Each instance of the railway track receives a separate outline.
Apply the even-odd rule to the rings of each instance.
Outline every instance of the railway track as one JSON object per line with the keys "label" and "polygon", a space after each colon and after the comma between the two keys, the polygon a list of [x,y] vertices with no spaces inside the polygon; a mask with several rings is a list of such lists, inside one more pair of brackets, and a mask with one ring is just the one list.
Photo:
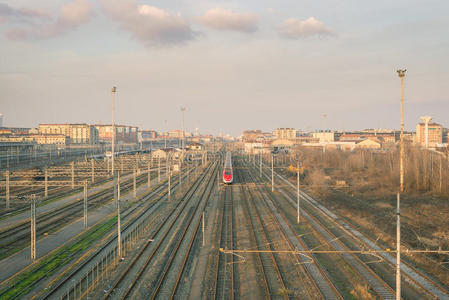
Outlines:
{"label": "railway track", "polygon": [[[25,197],[32,194],[36,195],[37,199],[44,199],[41,201],[39,201],[38,206],[45,205],[46,203],[54,201],[59,198],[67,197],[73,194],[82,192],[83,188],[77,185],[73,190],[70,186],[60,187],[54,187],[48,186],[48,197],[44,198],[44,193],[43,187],[35,188],[25,187],[11,188],[10,195],[14,195],[14,197],[10,202],[10,209],[8,210],[1,208],[0,211],[0,219],[23,212],[29,210],[29,203],[24,203]],[[102,185],[108,182],[112,181],[112,176],[108,178],[97,179],[93,184],[89,185],[90,187],[94,187]],[[123,173],[122,176],[126,176],[131,173]],[[0,194],[5,193],[4,189]],[[14,200],[19,198],[19,201]]]}
{"label": "railway track", "polygon": [[[37,224],[36,231],[38,236],[54,232],[62,226],[82,216],[83,210],[83,202],[77,200],[38,215],[36,223]],[[30,220],[28,219],[19,223],[15,226],[10,227],[0,231],[0,259],[5,258],[14,253],[28,246],[30,242]],[[107,188],[96,193],[90,196],[88,200],[88,209],[93,209],[112,201],[112,192],[110,188]],[[123,183],[121,189],[126,191],[132,189],[133,183],[133,179],[132,178]],[[146,182],[146,175],[141,175],[137,180],[136,185],[138,186]]]}
{"label": "railway track", "polygon": [[[75,281],[86,274],[90,270],[89,266],[97,264],[97,270],[105,271],[110,267],[109,265],[113,258],[108,259],[110,255],[109,251],[116,252],[117,237],[116,233],[112,232],[102,239],[98,247],[94,247],[95,251],[89,251],[84,259],[75,261],[72,265],[66,266],[64,270],[54,279],[48,284],[45,291],[33,298],[42,299],[56,298],[61,299],[71,299],[77,295],[76,291],[70,289],[71,281]],[[163,182],[142,198],[137,205],[130,207],[122,212],[122,244],[129,237],[129,233],[139,227],[148,217],[159,209],[158,205],[162,202],[161,200],[167,197],[167,182]],[[171,187],[174,191],[177,187],[178,183],[173,183]],[[154,220],[158,220],[160,214],[156,213]],[[178,176],[173,176],[174,181]],[[79,292],[78,297],[83,296]],[[127,249],[123,249],[124,253]],[[104,278],[102,274],[100,278]],[[79,286],[81,289],[81,281]],[[151,222],[147,225],[150,226]]]}
{"label": "railway track", "polygon": [[[355,240],[366,249],[372,249],[376,251],[386,251],[386,248],[379,244],[374,240],[358,230],[351,224],[345,221],[334,213],[330,211],[303,191],[300,191],[302,201],[305,201],[330,220],[344,232]],[[408,281],[414,284],[418,290],[424,291],[430,298],[439,299],[449,299],[449,291],[429,276],[425,274],[408,263],[402,260],[401,265],[402,276]],[[394,269],[396,265],[396,258],[391,253],[377,253],[390,267]],[[275,173],[275,176],[292,188],[296,189],[296,187],[290,182],[279,174]],[[296,204],[291,203],[296,209]]]}
{"label": "railway track", "polygon": [[[177,204],[170,210],[166,222],[160,224],[155,231],[129,263],[127,267],[114,282],[102,299],[115,298],[119,299],[142,297],[146,299],[165,298],[173,298],[176,292],[188,258],[201,221],[201,217],[214,185],[214,171],[218,166],[211,166],[196,181]],[[144,277],[147,284],[143,289],[141,284]],[[147,271],[151,266],[151,272]]]}
{"label": "railway track", "polygon": [[[225,254],[221,252],[217,252],[215,276],[213,299],[234,299],[236,292],[236,284],[234,281],[234,256]],[[222,211],[220,239],[219,244],[221,249],[233,249],[234,242],[233,239],[233,196],[231,186],[224,185],[224,192],[223,207]]]}
{"label": "railway track", "polygon": [[[395,299],[395,291],[383,280],[366,264],[359,259],[355,254],[349,253],[342,253],[341,255],[347,264],[352,267],[360,279],[364,280],[375,292],[380,299]],[[334,250],[343,252],[351,250],[342,242],[340,238],[335,235],[323,224],[315,217],[301,208],[301,215],[307,219],[307,220],[318,234],[324,238],[327,244],[331,246]],[[296,202],[288,195],[283,191],[279,190],[281,194],[283,194],[286,200],[296,209]]]}
{"label": "railway track", "polygon": [[[343,297],[330,278],[318,261],[314,254],[307,257],[300,256],[299,260],[306,270],[309,277],[316,286],[320,294],[320,297],[326,299],[343,299]],[[271,193],[264,188],[261,188],[258,184],[256,187],[261,196],[260,199],[263,199],[269,208],[282,231],[287,237],[293,249],[303,251],[308,249],[302,239],[298,237],[290,224],[280,212],[272,197]],[[249,175],[254,178],[252,174]]]}
{"label": "railway track", "polygon": [[[250,231],[252,243],[252,248],[268,250],[269,246],[271,250],[273,246],[268,240],[266,229],[262,224],[260,215],[256,210],[253,199],[248,190],[247,185],[243,186],[244,179],[238,167],[234,168],[237,181],[241,185],[239,186],[243,200],[244,214],[248,222],[248,226],[247,227]],[[261,277],[265,298],[280,298],[289,299],[283,276],[282,276],[276,260],[272,252],[268,253],[257,253],[256,256]],[[253,213],[252,215],[250,211],[250,205]],[[259,234],[255,234],[257,230]],[[249,198],[251,198],[251,204],[250,202]]]}

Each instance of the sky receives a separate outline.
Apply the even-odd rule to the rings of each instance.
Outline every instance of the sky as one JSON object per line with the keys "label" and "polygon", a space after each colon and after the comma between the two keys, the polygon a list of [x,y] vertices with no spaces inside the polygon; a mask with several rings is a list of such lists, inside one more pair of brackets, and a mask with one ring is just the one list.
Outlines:
{"label": "sky", "polygon": [[421,115],[429,115],[445,127],[449,127],[449,17],[449,0],[383,0],[371,1],[349,0],[286,0],[208,1],[182,0],[169,1],[105,0],[0,0],[0,111],[4,116],[4,126],[35,127],[40,123],[75,123],[106,124],[111,122],[111,86],[117,86],[115,117],[118,123],[138,126],[143,129],[167,130],[181,127],[181,107],[185,107],[185,127],[189,132],[197,128],[203,133],[239,135],[245,129],[272,130],[279,127],[290,127],[306,130],[328,129],[353,130],[368,128],[400,128],[400,82],[396,69],[407,69],[405,80],[405,122],[407,130],[413,130]]}

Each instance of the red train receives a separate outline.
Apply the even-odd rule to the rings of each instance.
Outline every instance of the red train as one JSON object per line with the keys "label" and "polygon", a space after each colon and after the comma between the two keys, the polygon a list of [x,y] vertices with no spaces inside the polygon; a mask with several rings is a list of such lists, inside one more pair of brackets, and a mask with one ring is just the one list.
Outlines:
{"label": "red train", "polygon": [[227,152],[226,155],[223,173],[223,182],[226,184],[231,184],[233,181],[232,159],[232,157],[231,152]]}

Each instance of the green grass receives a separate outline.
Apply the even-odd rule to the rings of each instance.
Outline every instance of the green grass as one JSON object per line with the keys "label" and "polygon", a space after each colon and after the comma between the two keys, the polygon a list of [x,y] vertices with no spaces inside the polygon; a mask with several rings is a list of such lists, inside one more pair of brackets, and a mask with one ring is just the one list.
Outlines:
{"label": "green grass", "polygon": [[89,248],[93,242],[104,236],[104,234],[114,227],[114,226],[118,217],[114,216],[107,221],[106,223],[98,224],[66,246],[60,248],[31,268],[13,279],[12,280],[5,289],[0,292],[0,299],[8,299],[17,298],[30,292],[35,284],[41,279],[53,275],[59,267],[63,266],[73,259],[73,256]]}

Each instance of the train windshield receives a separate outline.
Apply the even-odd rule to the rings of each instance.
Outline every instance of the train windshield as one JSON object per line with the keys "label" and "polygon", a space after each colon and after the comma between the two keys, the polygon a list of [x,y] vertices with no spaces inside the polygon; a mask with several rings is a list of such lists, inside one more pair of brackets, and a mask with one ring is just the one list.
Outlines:
{"label": "train windshield", "polygon": [[229,170],[225,170],[224,174],[227,176],[232,175],[232,172]]}

